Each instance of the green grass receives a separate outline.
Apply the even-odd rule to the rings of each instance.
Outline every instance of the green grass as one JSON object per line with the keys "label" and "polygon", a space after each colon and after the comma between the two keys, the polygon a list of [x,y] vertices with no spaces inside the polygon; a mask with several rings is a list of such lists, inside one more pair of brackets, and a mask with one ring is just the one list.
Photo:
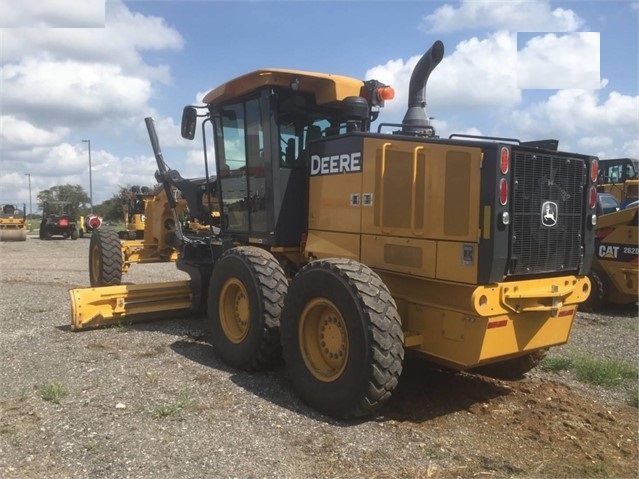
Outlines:
{"label": "green grass", "polygon": [[157,418],[164,418],[176,416],[176,415],[185,410],[191,410],[196,407],[196,403],[192,398],[189,391],[185,390],[180,392],[177,398],[173,401],[156,405],[153,409],[152,413]]}
{"label": "green grass", "polygon": [[573,371],[578,380],[585,383],[606,387],[614,387],[619,385],[626,380],[632,380],[636,382],[639,377],[637,367],[622,361],[610,359],[601,359],[577,355],[566,357],[559,357],[547,358],[542,361],[541,366],[542,370],[554,372],[565,371]]}
{"label": "green grass", "polygon": [[639,379],[639,373],[637,367],[626,362],[610,359],[600,359],[574,354],[567,356],[545,358],[540,365],[541,370],[552,372],[571,371],[579,381],[592,385],[601,386],[609,389],[617,387],[623,387],[634,386],[630,391],[626,402],[633,407],[639,407],[639,391],[636,386]]}
{"label": "green grass", "polygon": [[11,425],[2,425],[0,428],[0,435],[7,437],[10,443],[14,446],[19,446],[20,444],[18,437],[16,428]]}
{"label": "green grass", "polygon": [[546,371],[555,372],[565,371],[570,370],[573,364],[573,359],[566,357],[546,357],[542,362],[540,366],[542,370]]}
{"label": "green grass", "polygon": [[69,394],[63,385],[56,380],[40,385],[38,389],[41,398],[47,401],[59,404],[61,400]]}
{"label": "green grass", "polygon": [[575,361],[577,379],[586,383],[608,387],[613,387],[621,383],[626,379],[636,381],[638,377],[637,368],[627,363],[614,360],[601,360],[593,358],[581,357]]}
{"label": "green grass", "polygon": [[132,321],[120,321],[112,327],[118,332],[122,333],[130,331],[132,328]]}

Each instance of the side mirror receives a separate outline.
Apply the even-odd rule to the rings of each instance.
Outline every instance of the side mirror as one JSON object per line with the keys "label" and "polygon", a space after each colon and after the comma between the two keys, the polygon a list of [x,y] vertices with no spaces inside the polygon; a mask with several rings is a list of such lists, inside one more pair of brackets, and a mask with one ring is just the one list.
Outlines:
{"label": "side mirror", "polygon": [[181,125],[181,133],[182,137],[189,140],[193,140],[195,135],[195,131],[197,123],[197,111],[195,107],[191,106],[186,106],[183,110]]}

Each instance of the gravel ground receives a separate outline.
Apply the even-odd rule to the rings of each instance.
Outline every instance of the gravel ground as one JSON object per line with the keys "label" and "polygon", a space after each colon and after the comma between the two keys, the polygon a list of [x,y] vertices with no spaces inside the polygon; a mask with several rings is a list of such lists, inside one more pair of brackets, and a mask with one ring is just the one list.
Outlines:
{"label": "gravel ground", "polygon": [[[294,394],[283,369],[251,374],[230,369],[217,359],[199,319],[179,319],[71,333],[69,289],[88,286],[88,239],[41,241],[31,236],[26,242],[0,243],[0,272],[2,292],[0,299],[0,478],[209,478],[213,477],[266,478],[337,477],[350,478],[493,477],[637,477],[637,408],[627,404],[637,386],[631,382],[610,390],[581,384],[569,373],[556,374],[536,370],[521,382],[506,383],[467,374],[453,374],[435,370],[418,360],[408,359],[396,394],[378,417],[360,422],[341,422],[326,418],[303,404]],[[577,353],[638,363],[637,312],[633,310],[599,314],[579,314],[569,344],[551,350],[551,357]],[[125,280],[136,283],[183,279],[173,264],[134,266]],[[58,387],[58,400],[44,399]]]}

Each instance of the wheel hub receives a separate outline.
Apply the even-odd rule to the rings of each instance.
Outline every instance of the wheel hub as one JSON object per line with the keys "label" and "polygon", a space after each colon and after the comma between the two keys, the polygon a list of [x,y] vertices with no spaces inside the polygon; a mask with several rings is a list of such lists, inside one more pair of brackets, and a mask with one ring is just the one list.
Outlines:
{"label": "wheel hub", "polygon": [[224,285],[221,291],[219,299],[219,312],[220,322],[224,333],[231,342],[237,344],[243,341],[248,334],[250,323],[250,306],[248,294],[242,282],[236,278],[230,278]]}
{"label": "wheel hub", "polygon": [[327,315],[321,322],[319,335],[320,339],[320,346],[326,358],[333,359],[343,356],[346,349],[345,338],[345,333],[343,330],[343,325],[335,315]]}
{"label": "wheel hub", "polygon": [[309,302],[302,313],[300,320],[299,341],[303,359],[309,371],[319,380],[326,382],[334,381],[341,376],[346,366],[348,357],[348,334],[345,321],[337,307],[330,300],[323,298],[318,298]]}

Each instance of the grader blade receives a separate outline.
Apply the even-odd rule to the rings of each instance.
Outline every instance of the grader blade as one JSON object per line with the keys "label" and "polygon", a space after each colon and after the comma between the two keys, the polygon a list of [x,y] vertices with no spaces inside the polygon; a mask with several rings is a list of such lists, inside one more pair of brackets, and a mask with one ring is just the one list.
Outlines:
{"label": "grader blade", "polygon": [[159,283],[122,285],[90,288],[73,289],[69,291],[71,299],[72,311],[71,329],[75,331],[102,326],[118,324],[122,322],[145,321],[173,318],[193,313],[192,304],[192,293],[190,281],[176,281]]}

